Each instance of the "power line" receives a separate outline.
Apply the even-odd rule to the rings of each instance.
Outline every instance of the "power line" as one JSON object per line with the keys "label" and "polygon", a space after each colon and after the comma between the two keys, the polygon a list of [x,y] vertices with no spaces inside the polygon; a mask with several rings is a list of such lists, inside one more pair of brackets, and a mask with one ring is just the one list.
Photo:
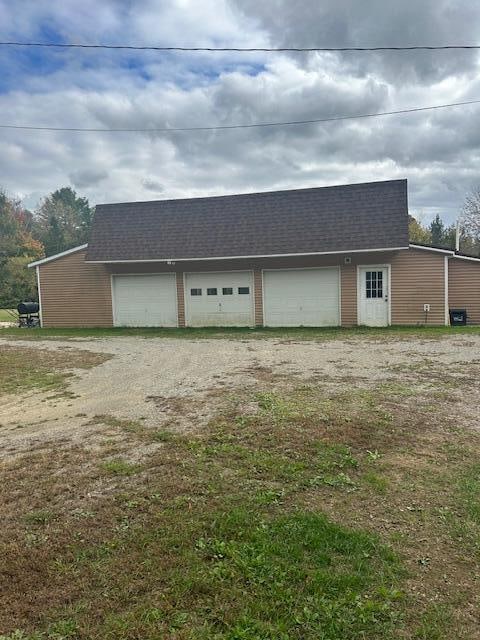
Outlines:
{"label": "power line", "polygon": [[391,51],[393,52],[420,51],[473,50],[480,50],[480,45],[446,45],[430,46],[426,45],[404,46],[349,47],[228,47],[198,47],[176,46],[146,46],[99,44],[69,43],[3,41],[0,46],[26,47],[59,48],[122,50],[168,52],[246,52],[263,52],[267,53],[284,52],[373,52]]}
{"label": "power line", "polygon": [[446,108],[478,104],[480,103],[480,99],[461,102],[381,112],[351,115],[344,115],[327,118],[259,123],[209,126],[201,126],[162,128],[90,128],[68,127],[58,127],[23,125],[0,124],[1,129],[44,131],[63,132],[96,132],[147,133],[189,132],[204,131],[211,131],[245,129],[268,127],[295,126],[349,120],[372,118],[442,109]]}

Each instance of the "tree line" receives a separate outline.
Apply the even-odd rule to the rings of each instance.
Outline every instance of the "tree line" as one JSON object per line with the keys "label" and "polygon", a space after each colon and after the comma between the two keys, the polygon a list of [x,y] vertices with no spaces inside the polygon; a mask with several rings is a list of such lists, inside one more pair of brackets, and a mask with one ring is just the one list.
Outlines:
{"label": "tree line", "polygon": [[[461,252],[480,257],[480,186],[467,195],[462,209],[458,218],[459,228],[459,248]],[[409,215],[409,236],[410,242],[455,250],[456,244],[457,224],[446,225],[438,214],[429,224],[424,225],[413,216]]]}
{"label": "tree line", "polygon": [[[43,257],[58,253],[87,242],[94,211],[87,198],[81,197],[70,187],[62,187],[42,199],[36,209],[32,212],[25,208],[19,199],[7,196],[5,192],[0,190],[0,308],[16,307],[21,300],[37,300],[35,273],[33,269],[27,269],[27,264]],[[424,225],[413,216],[409,216],[409,234],[411,242],[451,249],[455,249],[456,237],[456,225],[446,225],[438,214],[429,224]],[[467,196],[460,217],[460,251],[480,257],[480,187]]]}
{"label": "tree line", "polygon": [[4,191],[0,191],[0,308],[16,307],[21,300],[37,300],[35,270],[27,268],[28,263],[49,255],[58,253],[87,242],[94,209],[86,198],[78,196],[74,190],[69,187],[63,187],[53,192],[41,200],[38,206],[33,212],[26,209],[18,198],[8,196]]}

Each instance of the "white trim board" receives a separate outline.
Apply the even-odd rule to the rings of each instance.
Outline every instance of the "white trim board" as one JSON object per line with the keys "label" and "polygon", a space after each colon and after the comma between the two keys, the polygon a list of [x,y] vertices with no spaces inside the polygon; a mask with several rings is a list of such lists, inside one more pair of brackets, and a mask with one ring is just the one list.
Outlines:
{"label": "white trim board", "polygon": [[173,265],[177,262],[191,262],[215,260],[228,260],[247,259],[268,258],[299,257],[325,255],[341,255],[357,253],[389,252],[409,249],[409,246],[402,246],[400,247],[391,247],[371,249],[359,249],[336,251],[299,253],[275,254],[249,255],[224,256],[216,257],[203,257],[175,258],[124,260],[87,260],[84,262],[99,264],[113,264],[117,263],[121,264],[130,263],[165,263]]}
{"label": "white trim board", "polygon": [[450,257],[457,259],[469,261],[480,262],[480,258],[478,258],[471,256],[464,256],[456,254],[454,254]]}
{"label": "white trim board", "polygon": [[449,257],[445,255],[444,260],[444,318],[445,326],[449,326],[450,323],[449,318]]}
{"label": "white trim board", "polygon": [[435,248],[436,247],[429,247],[420,245],[416,245],[412,243],[410,245],[411,249],[428,251],[443,254],[449,258],[454,258],[462,260],[473,261],[480,262],[480,257],[466,256],[459,254],[452,250]]}
{"label": "white trim board", "polygon": [[421,250],[439,253],[449,255],[455,255],[453,250],[443,249],[432,247],[425,246],[421,245],[417,245],[413,243],[410,243],[409,248],[412,249]]}
{"label": "white trim board", "polygon": [[78,246],[62,252],[56,254],[42,259],[28,264],[29,268],[38,266],[57,259],[70,254],[80,251],[87,248],[88,244],[84,244],[79,246]]}
{"label": "white trim board", "polygon": [[40,271],[39,266],[36,266],[36,274],[37,286],[39,305],[39,311],[40,327],[43,327],[43,321],[42,302],[41,297],[40,276]]}

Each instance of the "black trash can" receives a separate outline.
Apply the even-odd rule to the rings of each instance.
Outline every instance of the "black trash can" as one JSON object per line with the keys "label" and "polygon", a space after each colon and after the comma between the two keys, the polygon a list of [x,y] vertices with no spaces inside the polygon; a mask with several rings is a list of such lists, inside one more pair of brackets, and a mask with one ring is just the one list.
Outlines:
{"label": "black trash can", "polygon": [[467,325],[467,313],[466,309],[450,309],[449,313],[450,317],[450,325],[454,326]]}

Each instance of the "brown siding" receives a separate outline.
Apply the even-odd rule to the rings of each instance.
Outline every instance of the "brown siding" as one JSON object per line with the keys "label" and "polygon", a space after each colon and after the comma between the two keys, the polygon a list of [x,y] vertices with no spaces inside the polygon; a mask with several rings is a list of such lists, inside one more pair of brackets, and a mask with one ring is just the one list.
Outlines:
{"label": "brown siding", "polygon": [[456,258],[449,259],[449,308],[457,308],[466,309],[468,323],[475,324],[480,324],[480,262],[469,261]]}
{"label": "brown siding", "polygon": [[177,306],[178,312],[177,319],[179,327],[186,327],[185,310],[185,305],[184,282],[184,276],[183,272],[177,272],[176,275]]}
{"label": "brown siding", "polygon": [[[341,311],[342,325],[349,326],[357,324],[357,265],[391,264],[391,290],[392,324],[419,324],[425,321],[423,306],[426,302],[432,306],[427,319],[428,324],[444,324],[445,319],[444,290],[444,254],[412,249],[407,251],[350,254],[351,264],[345,264],[345,255],[319,256],[306,256],[244,260],[201,261],[171,265],[164,263],[149,263],[100,265],[84,263],[85,251],[79,251],[40,266],[41,293],[44,327],[79,326],[113,326],[110,279],[110,273],[155,273],[176,272],[179,326],[185,326],[184,289],[183,272],[237,270],[253,270],[254,286],[255,325],[263,324],[262,283],[261,269],[341,266]],[[480,322],[480,264],[457,260],[450,260],[450,305],[468,308],[472,322]],[[479,293],[472,296],[472,288]]]}
{"label": "brown siding", "polygon": [[349,265],[342,265],[341,270],[341,322],[342,326],[351,326],[357,324],[357,278],[356,265],[351,264]]}
{"label": "brown siding", "polygon": [[[445,288],[444,255],[430,251],[410,249],[411,250],[398,252],[391,261],[391,324],[424,324],[445,325]],[[423,309],[424,304],[430,304],[430,311],[426,319]]]}
{"label": "brown siding", "polygon": [[82,250],[65,256],[39,266],[40,280],[40,290],[42,309],[42,319],[44,327],[109,327],[113,325],[112,312],[110,275],[107,269],[102,265],[84,263],[86,251]]}
{"label": "brown siding", "polygon": [[254,286],[254,318],[255,326],[263,326],[263,283],[262,270],[256,269],[253,274]]}

